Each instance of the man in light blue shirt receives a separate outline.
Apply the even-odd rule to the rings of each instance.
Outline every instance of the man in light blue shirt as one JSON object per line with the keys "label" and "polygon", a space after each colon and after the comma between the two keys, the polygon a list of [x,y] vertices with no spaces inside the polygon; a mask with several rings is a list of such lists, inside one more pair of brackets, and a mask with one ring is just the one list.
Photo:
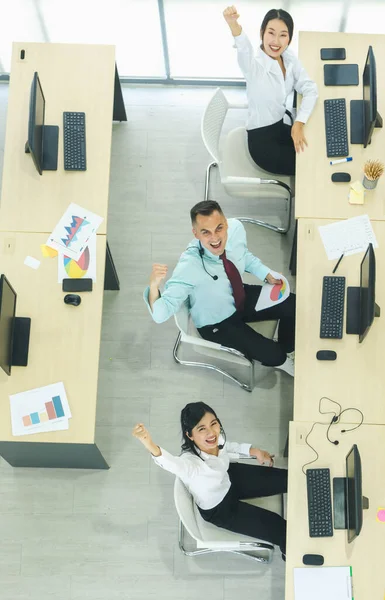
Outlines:
{"label": "man in light blue shirt", "polygon": [[[295,325],[295,297],[292,293],[285,301],[273,307],[256,312],[255,308],[261,289],[261,285],[246,285],[240,280],[244,272],[252,273],[261,280],[272,284],[281,282],[271,275],[270,269],[248,250],[245,230],[241,222],[235,219],[226,219],[218,203],[213,201],[203,201],[194,206],[190,212],[195,238],[181,256],[172,276],[165,285],[163,293],[159,293],[159,285],[167,274],[167,265],[154,264],[149,284],[144,293],[144,299],[155,322],[164,322],[178,311],[184,301],[188,299],[192,319],[202,338],[239,350],[250,359],[258,360],[264,365],[277,367],[294,376],[293,360]],[[246,323],[279,319],[278,342],[268,339],[253,330]]]}

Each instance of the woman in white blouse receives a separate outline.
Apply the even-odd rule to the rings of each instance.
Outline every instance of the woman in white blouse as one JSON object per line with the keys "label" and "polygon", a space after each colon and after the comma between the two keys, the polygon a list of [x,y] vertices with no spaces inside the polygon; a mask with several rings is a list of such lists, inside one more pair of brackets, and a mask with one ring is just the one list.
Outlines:
{"label": "woman in white blouse", "polygon": [[[213,409],[203,402],[188,403],[181,413],[181,424],[183,440],[181,456],[174,456],[153,442],[149,433],[141,422],[133,428],[133,435],[138,438],[152,455],[156,463],[181,479],[193,497],[203,518],[218,526],[235,532],[265,540],[279,546],[284,559],[286,550],[286,521],[276,513],[239,501],[242,499],[268,496],[287,492],[287,470],[272,468],[274,456],[265,451],[243,443],[227,442],[221,423]],[[243,455],[253,456],[262,464],[267,463],[270,468],[259,468],[253,465],[230,462]]]}
{"label": "woman in white blouse", "polygon": [[[253,159],[261,168],[276,174],[295,175],[295,153],[304,150],[307,143],[304,133],[304,127],[315,105],[317,97],[317,86],[309,77],[298,59],[288,47],[292,39],[294,26],[292,17],[284,10],[270,9],[262,21],[260,32],[261,44],[256,53],[238,21],[239,15],[234,5],[224,9],[223,15],[233,35],[238,55],[238,62],[246,81],[248,102],[248,118],[246,127],[248,135],[248,144],[250,153]],[[286,113],[292,122],[291,114],[287,109],[287,99],[294,89],[302,95],[302,102],[294,123],[291,127],[283,122]]]}

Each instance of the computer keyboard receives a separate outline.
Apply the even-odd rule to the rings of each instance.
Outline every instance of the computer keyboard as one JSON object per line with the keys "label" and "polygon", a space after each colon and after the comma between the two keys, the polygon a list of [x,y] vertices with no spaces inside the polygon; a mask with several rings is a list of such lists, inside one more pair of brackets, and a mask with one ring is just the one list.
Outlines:
{"label": "computer keyboard", "polygon": [[64,148],[64,170],[75,170],[86,171],[86,150],[85,127],[85,112],[63,112]]}
{"label": "computer keyboard", "polygon": [[310,537],[326,537],[333,536],[332,507],[331,496],[330,473],[330,469],[326,468],[315,468],[306,470],[307,484],[308,514],[309,530]]}
{"label": "computer keyboard", "polygon": [[346,103],[345,99],[326,99],[324,103],[325,129],[326,135],[327,157],[344,157],[349,155],[346,110]]}
{"label": "computer keyboard", "polygon": [[345,295],[345,285],[346,279],[342,276],[323,276],[322,300],[321,311],[320,334],[320,338],[332,338],[341,339],[343,336],[343,322]]}

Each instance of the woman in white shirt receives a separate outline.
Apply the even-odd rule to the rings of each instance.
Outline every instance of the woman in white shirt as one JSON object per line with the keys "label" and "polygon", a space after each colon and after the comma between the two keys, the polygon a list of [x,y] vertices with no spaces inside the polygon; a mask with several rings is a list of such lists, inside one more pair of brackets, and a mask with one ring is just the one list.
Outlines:
{"label": "woman in white shirt", "polygon": [[[149,433],[142,423],[137,424],[133,430],[133,435],[138,438],[152,455],[157,464],[181,479],[193,497],[203,518],[216,525],[235,532],[265,540],[279,546],[284,559],[286,551],[286,522],[279,514],[239,501],[242,499],[268,496],[287,492],[287,470],[272,467],[274,457],[267,452],[247,444],[240,444],[227,441],[221,423],[213,409],[203,402],[188,403],[181,412],[181,424],[183,440],[181,456],[175,456],[153,443]],[[264,468],[230,461],[240,457],[240,455],[254,456],[262,464],[267,463],[270,468]]]}
{"label": "woman in white shirt", "polygon": [[[292,39],[294,26],[292,17],[284,10],[271,9],[265,16],[260,29],[261,45],[256,52],[238,22],[239,15],[234,5],[224,10],[223,15],[233,35],[238,55],[238,62],[246,81],[248,102],[248,118],[246,127],[248,135],[248,144],[250,153],[254,161],[265,170],[276,174],[295,175],[295,153],[304,150],[307,143],[304,133],[304,127],[315,105],[318,94],[316,85],[309,77],[298,59],[288,47]],[[284,123],[285,113],[292,120],[292,116],[287,109],[287,101],[294,89],[302,95],[302,102],[293,126]]]}

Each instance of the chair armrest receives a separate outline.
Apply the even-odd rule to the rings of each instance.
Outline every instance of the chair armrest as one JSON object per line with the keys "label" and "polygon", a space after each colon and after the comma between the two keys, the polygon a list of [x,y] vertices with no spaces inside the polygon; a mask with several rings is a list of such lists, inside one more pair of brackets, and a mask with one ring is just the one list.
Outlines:
{"label": "chair armrest", "polygon": [[229,103],[228,106],[229,109],[247,109],[248,107],[248,103]]}
{"label": "chair armrest", "polygon": [[275,179],[268,179],[253,177],[246,177],[228,176],[222,179],[222,185],[231,184],[238,184],[253,185],[270,184],[277,185],[285,188],[291,195],[292,193],[291,188],[283,182]]}
{"label": "chair armrest", "polygon": [[257,185],[261,184],[263,180],[261,178],[253,177],[228,176],[222,179],[222,184],[226,185],[227,184],[257,184]]}
{"label": "chair armrest", "polygon": [[223,348],[219,343],[209,341],[202,338],[189,335],[183,332],[181,332],[181,340],[191,344],[205,347],[220,350]]}
{"label": "chair armrest", "polygon": [[235,349],[224,346],[221,345],[220,348],[222,350],[235,355],[239,357],[246,358],[244,354],[241,352]]}
{"label": "chair armrest", "polygon": [[242,358],[245,358],[245,355],[239,351],[235,349],[224,346],[218,343],[206,340],[204,338],[192,336],[185,333],[181,330],[181,341],[192,344],[221,351],[227,352]]}

